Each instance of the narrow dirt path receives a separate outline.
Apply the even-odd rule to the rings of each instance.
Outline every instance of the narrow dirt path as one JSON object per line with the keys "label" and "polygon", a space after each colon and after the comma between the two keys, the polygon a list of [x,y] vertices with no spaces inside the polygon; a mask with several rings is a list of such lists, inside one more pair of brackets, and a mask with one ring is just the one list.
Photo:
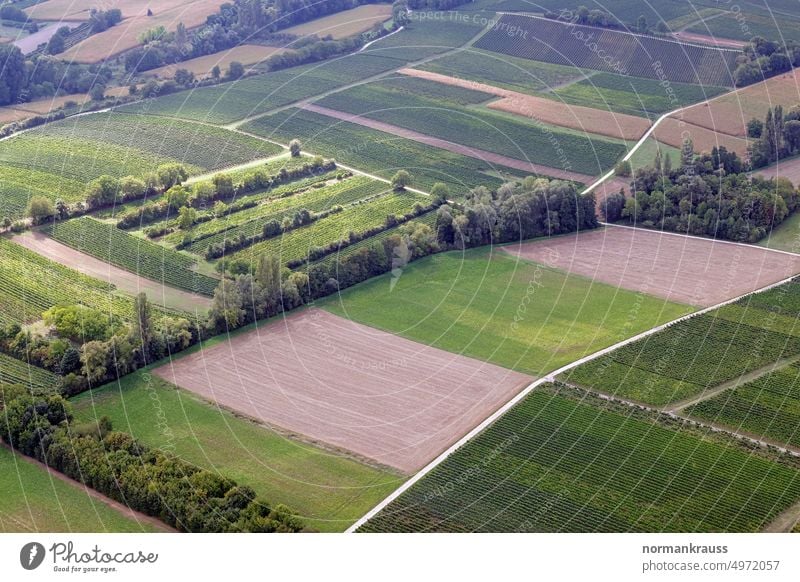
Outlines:
{"label": "narrow dirt path", "polygon": [[735,388],[750,382],[770,373],[775,370],[800,360],[800,356],[782,359],[723,383],[719,385],[706,390],[700,394],[677,402],[671,403],[663,409],[664,412],[675,413],[703,401],[710,399],[719,394],[727,390]]}
{"label": "narrow dirt path", "polygon": [[766,533],[786,533],[791,532],[794,527],[800,520],[800,501],[799,501],[788,508],[780,514],[761,531]]}
{"label": "narrow dirt path", "polygon": [[203,314],[211,307],[212,299],[168,286],[119,268],[67,246],[37,231],[31,231],[12,237],[12,241],[46,258],[71,268],[87,275],[114,285],[120,290],[132,295],[145,292],[152,303],[171,309]]}
{"label": "narrow dirt path", "polygon": [[154,527],[164,532],[178,532],[175,529],[158,519],[132,509],[124,504],[112,499],[76,480],[56,470],[33,458],[19,454],[4,442],[0,442],[0,446],[2,446],[16,455],[20,456],[24,462],[29,462],[45,470],[50,476],[81,490],[87,495],[93,499],[99,501],[117,511],[126,517],[140,523],[145,523]]}
{"label": "narrow dirt path", "polygon": [[301,107],[309,111],[344,121],[354,123],[407,139],[494,164],[564,180],[569,180],[586,184],[594,180],[593,176],[581,174],[524,161],[482,150],[473,148],[389,124],[361,117],[312,104],[306,104]]}

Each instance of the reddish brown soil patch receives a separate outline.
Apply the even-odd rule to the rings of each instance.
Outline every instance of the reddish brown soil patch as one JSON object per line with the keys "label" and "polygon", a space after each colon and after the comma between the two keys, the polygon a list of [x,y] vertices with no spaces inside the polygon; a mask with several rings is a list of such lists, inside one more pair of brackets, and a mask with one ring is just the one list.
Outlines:
{"label": "reddish brown soil patch", "polygon": [[132,295],[145,292],[154,304],[168,308],[194,313],[198,311],[203,315],[211,306],[211,299],[185,291],[170,287],[119,268],[71,248],[39,232],[29,232],[13,237],[14,242],[31,250],[48,259],[66,266],[92,277],[113,284],[120,290]]}
{"label": "reddish brown soil patch", "polygon": [[510,113],[549,124],[620,139],[636,141],[650,128],[650,122],[643,118],[580,106],[574,106],[549,99],[537,97],[484,84],[432,72],[408,69],[398,71],[406,75],[424,78],[444,84],[457,86],[479,91],[503,98],[488,104],[489,108]]}
{"label": "reddish brown soil patch", "polygon": [[709,152],[715,147],[723,146],[729,151],[734,151],[742,157],[746,157],[748,140],[689,123],[676,118],[671,117],[663,120],[654,131],[654,137],[658,140],[674,147],[681,148],[686,138],[691,138],[696,152]]}
{"label": "reddish brown soil patch", "polygon": [[524,258],[591,278],[604,283],[657,296],[672,301],[699,306],[710,306],[754,291],[800,272],[800,256],[770,251],[759,247],[721,242],[649,230],[618,227],[609,227],[600,230],[518,245],[503,247],[506,251]]}
{"label": "reddish brown soil patch", "polygon": [[316,308],[292,315],[156,369],[155,374],[216,403],[259,420],[351,452],[408,473],[420,469],[520,391],[532,379],[526,375],[433,348],[346,320]]}
{"label": "reddish brown soil patch", "polygon": [[597,179],[591,176],[524,161],[455,143],[390,124],[350,114],[313,104],[302,104],[303,109],[344,121],[357,124],[400,137],[484,161],[492,165],[504,166],[539,175],[586,184],[592,183]]}

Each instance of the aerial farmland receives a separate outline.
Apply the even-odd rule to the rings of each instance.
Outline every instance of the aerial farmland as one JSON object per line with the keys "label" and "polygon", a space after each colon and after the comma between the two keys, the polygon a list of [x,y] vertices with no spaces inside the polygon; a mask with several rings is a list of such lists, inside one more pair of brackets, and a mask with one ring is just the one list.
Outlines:
{"label": "aerial farmland", "polygon": [[2,1],[0,96],[0,428],[0,532],[15,533],[181,533],[481,533],[786,534],[800,530],[800,87],[800,9],[788,0],[754,0],[734,9],[722,2],[459,0],[252,0],[184,2]]}

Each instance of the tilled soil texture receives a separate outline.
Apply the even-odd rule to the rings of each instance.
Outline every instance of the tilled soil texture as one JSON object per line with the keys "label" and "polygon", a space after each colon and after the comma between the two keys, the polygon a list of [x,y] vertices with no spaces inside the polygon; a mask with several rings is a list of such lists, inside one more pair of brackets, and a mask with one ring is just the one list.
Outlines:
{"label": "tilled soil texture", "polygon": [[529,95],[496,87],[486,84],[421,70],[411,69],[401,69],[400,73],[410,76],[419,77],[444,84],[457,86],[487,93],[502,98],[489,104],[489,108],[510,113],[541,122],[593,134],[602,135],[636,142],[649,128],[651,124],[647,119],[600,109],[572,105],[549,99]]}
{"label": "tilled soil texture", "polygon": [[772,251],[758,247],[703,239],[656,231],[613,226],[599,230],[505,247],[506,251],[520,257],[591,278],[604,283],[686,304],[707,307],[746,294],[794,275],[800,272],[800,256]]}
{"label": "tilled soil texture", "polygon": [[347,320],[318,309],[311,309],[230,339],[211,348],[189,355],[156,369],[155,374],[213,402],[263,422],[408,473],[419,470],[530,383],[533,378],[500,367],[433,348]]}

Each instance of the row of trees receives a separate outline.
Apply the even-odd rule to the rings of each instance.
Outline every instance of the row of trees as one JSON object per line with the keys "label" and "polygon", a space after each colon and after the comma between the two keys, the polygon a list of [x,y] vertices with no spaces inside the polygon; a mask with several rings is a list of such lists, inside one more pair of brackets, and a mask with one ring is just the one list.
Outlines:
{"label": "row of trees", "polygon": [[733,75],[736,86],[741,87],[762,81],[770,77],[789,71],[794,67],[800,66],[800,42],[789,40],[785,42],[778,43],[756,36],[743,49],[742,55],[737,59],[737,65]]}
{"label": "row of trees", "polygon": [[112,77],[112,69],[102,65],[83,65],[75,63],[67,63],[47,55],[37,55],[27,61],[19,48],[10,43],[0,45],[0,62],[4,63],[0,70],[0,105],[25,102],[35,99],[61,94],[87,93],[96,85],[104,87]]}
{"label": "row of trees", "polygon": [[754,168],[764,167],[781,159],[800,153],[800,107],[795,107],[785,114],[781,105],[774,108],[770,108],[763,122],[757,119],[752,119],[748,124],[748,136],[754,140],[749,147],[750,161]]}
{"label": "row of trees", "polygon": [[634,197],[626,199],[621,192],[608,198],[605,208],[606,219],[611,222],[622,220],[640,226],[684,233],[745,242],[755,242],[763,238],[776,226],[799,207],[800,194],[787,179],[769,180],[757,176],[751,177],[746,172],[746,166],[737,155],[722,147],[713,149],[711,153],[698,156],[677,170],[654,167],[637,170],[633,184]]}
{"label": "row of trees", "polygon": [[303,530],[303,524],[287,507],[280,505],[273,507],[257,498],[253,490],[234,481],[142,444],[126,433],[114,431],[109,419],[104,417],[98,421],[82,425],[74,424],[69,404],[60,395],[34,396],[22,386],[0,385],[0,435],[15,450],[32,457],[135,510],[157,518],[181,531],[198,532],[298,532]]}
{"label": "row of trees", "polygon": [[[257,38],[265,38],[293,25],[359,6],[369,0],[327,0],[323,2],[308,0],[236,0],[221,6],[219,12],[208,17],[206,24],[189,32],[183,25],[179,25],[175,33],[153,34],[144,46],[127,53],[125,60],[126,71],[133,73],[145,71],[167,64],[180,62],[192,58],[222,51]],[[292,46],[297,52],[278,55],[268,61],[268,66],[272,69],[282,68],[331,56],[354,48],[352,39],[339,41],[327,39],[309,39]]]}

